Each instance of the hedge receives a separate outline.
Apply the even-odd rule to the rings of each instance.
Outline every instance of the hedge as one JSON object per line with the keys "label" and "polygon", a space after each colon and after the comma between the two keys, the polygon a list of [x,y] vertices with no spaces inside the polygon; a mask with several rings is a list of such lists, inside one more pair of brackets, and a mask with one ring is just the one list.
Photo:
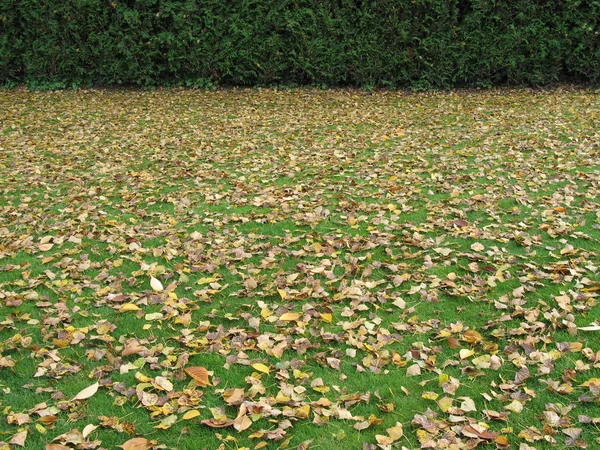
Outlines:
{"label": "hedge", "polygon": [[0,5],[0,84],[26,84],[31,87],[105,86],[118,84],[147,86],[174,85],[205,87],[216,85],[294,85],[298,84],[438,88],[508,84],[519,85],[544,85],[560,81],[597,83],[600,79],[600,1],[565,0],[234,0],[1,0]]}

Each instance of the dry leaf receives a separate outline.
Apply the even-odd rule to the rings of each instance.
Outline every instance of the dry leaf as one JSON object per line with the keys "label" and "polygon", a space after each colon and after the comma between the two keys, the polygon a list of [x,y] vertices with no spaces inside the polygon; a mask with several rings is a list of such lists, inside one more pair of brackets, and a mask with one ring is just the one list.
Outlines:
{"label": "dry leaf", "polygon": [[150,441],[144,438],[138,438],[133,438],[127,441],[120,446],[123,450],[149,450],[154,446],[153,441]]}
{"label": "dry leaf", "polygon": [[82,390],[72,399],[73,401],[78,400],[83,400],[89,398],[95,394],[98,390],[99,386],[98,382],[95,383]]}
{"label": "dry leaf", "polygon": [[413,364],[407,368],[406,375],[410,377],[413,376],[417,376],[421,374],[421,369],[419,365],[417,364]]}
{"label": "dry leaf", "polygon": [[206,368],[198,366],[194,366],[196,367],[191,367],[184,369],[189,376],[194,379],[199,386],[204,387],[208,386],[209,382],[209,376]]}
{"label": "dry leaf", "polygon": [[202,420],[201,423],[211,428],[223,428],[231,426],[234,424],[234,421],[229,419],[225,420],[219,420],[212,418],[210,419]]}
{"label": "dry leaf", "polygon": [[152,289],[156,292],[161,292],[165,289],[164,288],[162,284],[159,280],[152,276],[150,280],[150,284]]}
{"label": "dry leaf", "polygon": [[191,411],[187,411],[182,417],[182,420],[190,420],[196,417],[200,416],[200,412],[197,410],[189,410]]}
{"label": "dry leaf", "polygon": [[125,303],[127,304],[123,304],[119,309],[119,312],[123,313],[124,312],[132,311],[136,311],[140,309],[137,305],[130,303]]}
{"label": "dry leaf", "polygon": [[581,327],[577,327],[578,330],[585,331],[600,331],[600,325],[593,324],[593,325]]}
{"label": "dry leaf", "polygon": [[252,368],[253,368],[258,371],[269,375],[270,371],[269,367],[261,363],[254,363],[256,364],[252,364]]}
{"label": "dry leaf", "polygon": [[244,415],[237,417],[233,422],[233,427],[239,432],[243,431],[247,429],[252,425],[252,421],[248,416]]}
{"label": "dry leaf", "polygon": [[9,444],[24,447],[26,438],[27,438],[28,433],[25,429],[25,431],[21,431],[15,434],[11,439],[9,443]]}
{"label": "dry leaf", "polygon": [[88,437],[90,434],[98,428],[99,427],[92,424],[87,424],[82,431],[82,435],[84,439]]}
{"label": "dry leaf", "polygon": [[279,317],[279,320],[284,321],[296,321],[300,319],[301,315],[297,313],[293,313],[290,312],[286,313],[285,313]]}

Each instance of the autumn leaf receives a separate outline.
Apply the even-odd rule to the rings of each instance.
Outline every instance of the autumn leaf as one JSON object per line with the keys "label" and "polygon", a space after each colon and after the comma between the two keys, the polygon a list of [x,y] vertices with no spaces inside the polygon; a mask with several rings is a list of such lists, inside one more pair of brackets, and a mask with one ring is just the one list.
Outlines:
{"label": "autumn leaf", "polygon": [[15,434],[11,439],[9,443],[9,444],[17,446],[24,447],[25,445],[25,441],[28,435],[28,433],[25,429],[25,431],[21,431]]}
{"label": "autumn leaf", "polygon": [[83,400],[89,398],[95,394],[98,390],[99,386],[99,382],[97,382],[93,384],[84,389],[77,393],[73,399],[72,398],[73,401],[78,400]]}
{"label": "autumn leaf", "polygon": [[160,420],[159,424],[155,425],[154,428],[157,429],[167,430],[168,429],[177,422],[178,417],[174,414],[172,414]]}
{"label": "autumn leaf", "polygon": [[200,412],[197,410],[189,410],[191,411],[187,411],[182,417],[182,420],[190,420],[199,416],[200,416]]}
{"label": "autumn leaf", "polygon": [[211,428],[224,428],[229,427],[234,425],[234,420],[226,419],[228,420],[220,420],[212,418],[210,419],[206,419],[201,421],[202,424]]}
{"label": "autumn leaf", "polygon": [[184,369],[185,371],[199,386],[204,387],[208,386],[209,382],[209,377],[207,369],[199,366],[195,366]]}
{"label": "autumn leaf", "polygon": [[150,282],[151,287],[154,291],[158,292],[162,292],[164,289],[164,288],[162,284],[159,280],[154,277],[151,277]]}
{"label": "autumn leaf", "polygon": [[134,438],[130,439],[120,446],[124,450],[149,450],[154,446],[153,442],[148,440],[144,438]]}
{"label": "autumn leaf", "polygon": [[258,371],[269,375],[270,371],[269,367],[261,363],[254,363],[256,364],[252,364],[252,368],[253,368]]}
{"label": "autumn leaf", "polygon": [[124,312],[132,311],[136,311],[140,309],[137,305],[130,303],[125,303],[127,304],[123,304],[119,309],[119,312],[123,313]]}
{"label": "autumn leaf", "polygon": [[241,432],[249,428],[252,424],[252,420],[245,415],[244,415],[237,417],[233,422],[233,427],[239,432]]}
{"label": "autumn leaf", "polygon": [[288,312],[289,313],[285,313],[279,317],[279,320],[284,321],[298,321],[301,316],[299,315],[301,314]]}
{"label": "autumn leaf", "polygon": [[60,444],[50,443],[45,445],[45,450],[71,450],[71,448]]}

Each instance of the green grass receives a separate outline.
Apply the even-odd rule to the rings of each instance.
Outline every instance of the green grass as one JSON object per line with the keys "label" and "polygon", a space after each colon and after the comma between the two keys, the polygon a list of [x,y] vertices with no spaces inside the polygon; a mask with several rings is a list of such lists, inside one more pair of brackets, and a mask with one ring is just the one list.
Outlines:
{"label": "green grass", "polygon": [[[598,152],[600,109],[597,92],[565,88],[541,92],[524,90],[402,95],[390,92],[364,96],[347,91],[230,90],[207,93],[163,89],[134,95],[127,91],[29,92],[21,90],[0,92],[0,359],[0,442],[9,442],[17,432],[27,430],[26,448],[38,449],[70,430],[98,426],[87,438],[110,450],[138,435],[170,449],[212,449],[295,448],[304,443],[310,448],[373,446],[397,421],[405,433],[392,447],[418,448],[451,437],[460,445],[475,445],[464,425],[483,426],[515,447],[526,442],[538,449],[571,446],[563,429],[581,429],[580,441],[593,449],[599,438],[597,425],[581,423],[579,416],[600,417],[599,401],[583,383],[600,375],[600,364],[594,360],[600,346],[597,332],[574,331],[599,320],[600,160]],[[241,409],[226,404],[222,393],[231,388],[243,388],[252,425],[240,434],[233,427],[212,429],[200,422],[214,416],[210,408],[222,408],[233,419]],[[211,370],[211,386],[199,388],[182,369],[197,366]],[[142,392],[159,394],[166,408],[145,406],[137,397]],[[139,338],[146,351],[122,357],[126,341]],[[97,380],[102,387],[88,400],[70,400]],[[448,410],[436,402],[446,396],[456,408],[474,401],[475,411]],[[151,386],[146,378],[164,377],[173,384],[172,392]],[[43,422],[33,408],[44,401],[56,420]],[[382,421],[359,432],[354,426],[372,415]],[[156,276],[171,293],[152,291],[149,277]],[[511,386],[520,367],[527,367],[532,376]],[[505,421],[491,420],[484,410],[509,412]],[[530,443],[523,431],[537,426],[541,439]],[[178,420],[166,430],[154,427],[173,413]],[[563,411],[560,425],[550,423],[546,411]],[[31,420],[20,425],[8,421],[16,413],[28,414]],[[292,425],[277,437],[269,434],[287,419]],[[300,322],[275,320],[287,312],[299,314]],[[500,359],[497,367],[476,366],[493,355]],[[520,413],[506,409],[516,397],[524,404]],[[425,413],[433,425],[425,429],[416,422]],[[413,363],[422,365],[420,375],[406,376]],[[287,346],[278,358],[271,349],[284,341]],[[319,377],[326,389],[321,393],[310,386]],[[119,312],[122,304],[136,304],[138,311]],[[492,439],[483,439],[479,448],[497,448]],[[197,418],[182,420],[189,409],[199,410]],[[439,381],[457,380],[455,392]],[[268,365],[270,373],[260,373],[255,363]],[[195,404],[185,402],[189,394],[201,397]],[[310,404],[307,418],[296,409]],[[325,397],[332,406],[316,404]]]}

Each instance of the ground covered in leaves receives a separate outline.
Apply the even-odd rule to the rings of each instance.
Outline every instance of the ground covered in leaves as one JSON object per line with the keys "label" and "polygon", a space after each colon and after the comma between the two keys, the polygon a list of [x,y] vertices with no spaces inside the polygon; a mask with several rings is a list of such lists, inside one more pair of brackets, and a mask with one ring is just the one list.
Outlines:
{"label": "ground covered in leaves", "polygon": [[600,275],[600,99],[598,92],[566,88],[544,92],[521,90],[430,94],[256,90],[201,92],[180,90],[31,93],[22,90],[0,91],[0,449],[175,449],[346,448],[350,449],[599,448],[600,402]]}

